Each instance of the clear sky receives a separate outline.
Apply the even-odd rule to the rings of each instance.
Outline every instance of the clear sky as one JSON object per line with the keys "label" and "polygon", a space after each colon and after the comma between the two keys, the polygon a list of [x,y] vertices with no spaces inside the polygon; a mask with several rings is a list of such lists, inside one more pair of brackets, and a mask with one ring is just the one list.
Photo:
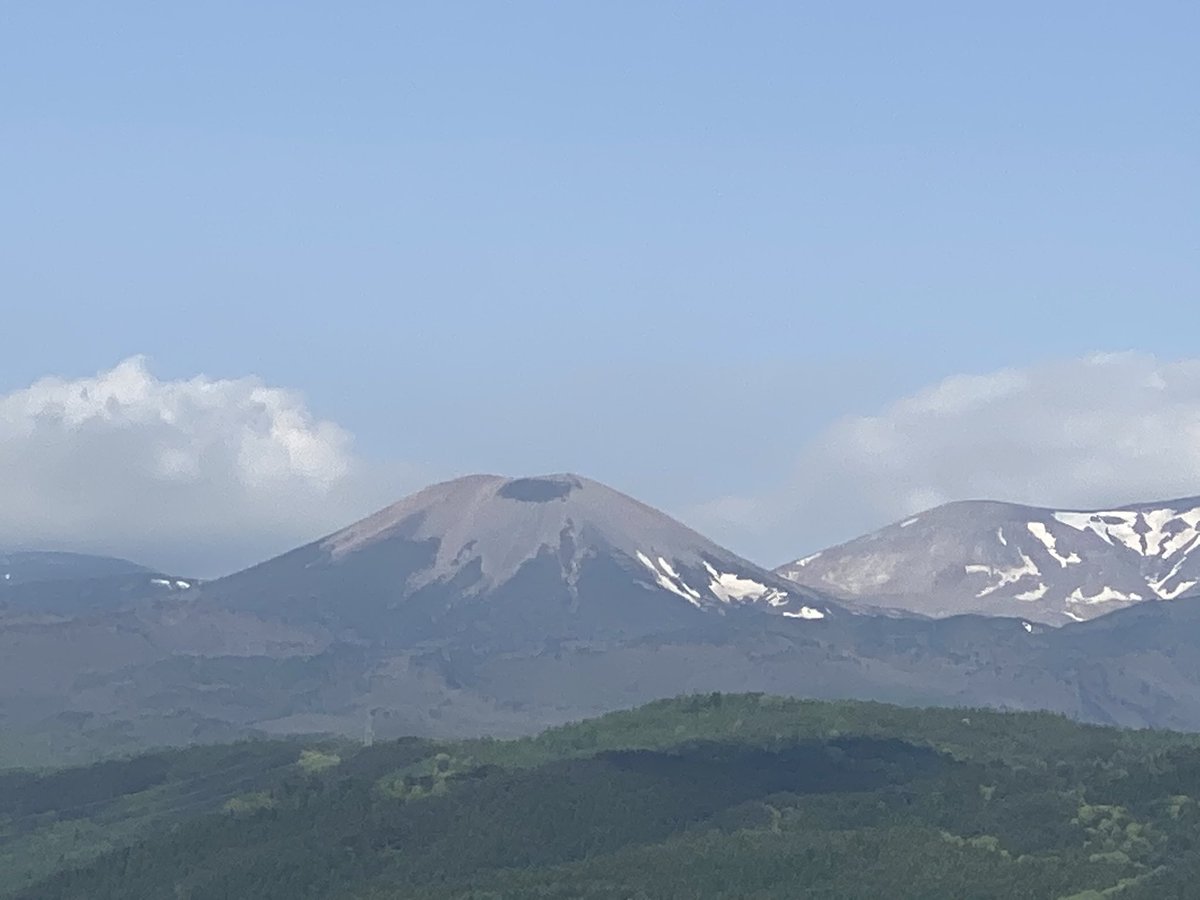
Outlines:
{"label": "clear sky", "polygon": [[[27,392],[38,378],[90,378],[140,354],[151,405],[167,391],[250,378],[303,396],[298,414],[339,428],[338,454],[383,475],[289,533],[268,528],[248,546],[272,548],[427,480],[471,472],[581,471],[676,513],[739,551],[770,564],[878,525],[916,503],[985,491],[1030,493],[1046,447],[1013,446],[1028,468],[1007,481],[965,476],[943,484],[898,468],[884,479],[912,481],[901,498],[836,500],[867,479],[827,461],[847,455],[830,441],[847,416],[887,417],[954,376],[1012,371],[1029,383],[1106,384],[1087,375],[1093,352],[1137,351],[1117,366],[1176,373],[1169,428],[1189,428],[1200,401],[1187,360],[1197,354],[1200,259],[1200,5],[1187,2],[787,2],[87,3],[10,1],[0,5],[0,329],[2,333],[0,479],[36,485],[24,464],[59,486],[68,507],[88,479],[119,482],[124,451],[93,471],[88,443],[53,432],[63,468],[52,472],[31,432],[63,406]],[[1046,503],[1200,484],[1200,459],[1125,488],[1122,460]],[[250,425],[224,413],[188,432],[188,447],[232,446]],[[16,514],[0,530],[8,544],[73,543],[76,532],[28,529]],[[1112,393],[1063,393],[1059,405],[1015,402],[1014,411],[1047,405],[1045,424],[1068,417],[1060,404],[1095,406]],[[174,455],[145,479],[199,478]],[[1135,396],[1113,416],[1125,424],[1155,411]],[[146,543],[163,560],[186,566],[189,550]],[[248,562],[234,553],[196,556],[198,567]],[[1098,451],[1076,441],[1065,478]],[[95,509],[49,519],[103,523]],[[797,471],[811,465],[818,485],[796,489]],[[979,425],[955,418],[952,445]],[[291,444],[290,460],[310,475],[314,464]],[[112,544],[141,550],[136,528]],[[973,444],[953,459],[970,474]],[[178,515],[213,518],[183,503]],[[93,426],[62,425],[75,438]]]}

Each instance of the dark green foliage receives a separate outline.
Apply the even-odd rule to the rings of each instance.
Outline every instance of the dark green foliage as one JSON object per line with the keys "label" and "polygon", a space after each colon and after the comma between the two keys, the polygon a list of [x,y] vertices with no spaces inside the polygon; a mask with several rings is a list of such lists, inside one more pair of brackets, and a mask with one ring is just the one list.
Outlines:
{"label": "dark green foliage", "polygon": [[[7,834],[33,855],[62,850],[53,828],[80,821],[104,833],[114,811],[156,800],[159,828],[131,831],[86,855],[69,854],[34,885],[10,877],[8,887],[25,900],[123,900],[127,898],[437,900],[696,898],[1039,898],[1184,898],[1200,877],[1200,737],[1162,732],[1133,732],[1082,726],[1053,715],[903,709],[872,703],[820,703],[751,695],[707,695],[657,703],[520,740],[437,743],[411,739],[363,748],[254,743],[150,756],[45,776],[13,775],[0,782],[0,808],[10,820]],[[189,789],[206,798],[199,808],[187,809]]]}
{"label": "dark green foliage", "polygon": [[280,784],[285,776],[296,770],[302,746],[294,742],[263,741],[166,751],[48,773],[0,772],[0,896],[59,870],[86,862],[103,853],[157,834],[162,828],[221,809],[231,799]]}

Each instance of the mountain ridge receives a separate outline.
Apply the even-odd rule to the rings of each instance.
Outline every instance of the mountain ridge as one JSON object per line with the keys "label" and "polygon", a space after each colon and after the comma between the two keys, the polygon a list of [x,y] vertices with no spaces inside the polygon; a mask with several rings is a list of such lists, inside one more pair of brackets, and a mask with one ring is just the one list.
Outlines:
{"label": "mountain ridge", "polygon": [[[48,618],[0,617],[0,765],[51,757],[78,760],[145,747],[305,732],[361,734],[367,722],[378,736],[513,736],[662,697],[698,692],[755,691],[825,699],[864,698],[913,705],[986,705],[1017,709],[1051,709],[1080,719],[1139,727],[1200,728],[1200,599],[1137,605],[1071,628],[1055,629],[1031,616],[959,615],[937,618],[912,612],[891,613],[863,601],[845,604],[759,568],[667,516],[604,485],[570,474],[513,479],[484,475],[434,485],[332,534],[224,578],[178,590],[132,593],[115,605],[92,604]],[[1162,519],[1160,533],[1181,530]]]}
{"label": "mountain ridge", "polygon": [[1178,599],[1200,586],[1200,496],[1087,510],[1041,507],[988,500],[956,501],[917,514],[870,533],[778,567],[774,572],[794,582],[866,606],[899,609],[930,616],[972,613],[1023,617],[1054,625],[1083,621],[1140,602]]}
{"label": "mountain ridge", "polygon": [[17,584],[30,582],[152,573],[153,569],[124,558],[67,551],[49,550],[0,550],[0,583]]}

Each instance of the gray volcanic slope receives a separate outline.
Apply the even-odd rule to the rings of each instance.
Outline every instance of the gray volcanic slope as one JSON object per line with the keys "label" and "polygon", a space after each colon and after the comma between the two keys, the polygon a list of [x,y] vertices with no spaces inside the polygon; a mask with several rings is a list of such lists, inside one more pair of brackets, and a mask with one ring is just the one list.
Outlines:
{"label": "gray volcanic slope", "polygon": [[1020,617],[1055,625],[1087,620],[1143,601],[1177,599],[1200,583],[1200,497],[1100,510],[1065,511],[986,501],[966,501],[941,506],[873,533],[782,566],[775,572],[798,584],[871,606],[896,608],[933,616],[973,613]]}
{"label": "gray volcanic slope", "polygon": [[720,617],[749,607],[792,618],[821,619],[838,612],[820,593],[800,588],[740,558],[660,512],[599,483],[572,474],[516,479],[480,474],[432,486],[326,538],[211,585],[209,593],[218,602],[240,611],[285,613],[294,621],[309,619],[327,624],[338,638],[353,636],[399,645],[469,635],[491,646],[527,644],[532,639],[628,636],[692,622],[697,612]]}

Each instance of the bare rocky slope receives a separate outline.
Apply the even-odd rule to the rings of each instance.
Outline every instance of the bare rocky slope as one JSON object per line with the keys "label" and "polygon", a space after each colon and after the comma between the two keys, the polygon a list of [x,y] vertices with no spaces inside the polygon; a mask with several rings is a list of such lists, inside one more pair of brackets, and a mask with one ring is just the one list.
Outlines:
{"label": "bare rocky slope", "polygon": [[806,587],[874,607],[896,608],[933,617],[969,613],[1020,617],[1055,625],[1088,620],[1140,602],[1177,599],[1200,585],[1200,497],[1099,510],[1058,510],[987,501],[958,502],[941,506],[846,543],[797,560],[777,569],[777,574]]}

